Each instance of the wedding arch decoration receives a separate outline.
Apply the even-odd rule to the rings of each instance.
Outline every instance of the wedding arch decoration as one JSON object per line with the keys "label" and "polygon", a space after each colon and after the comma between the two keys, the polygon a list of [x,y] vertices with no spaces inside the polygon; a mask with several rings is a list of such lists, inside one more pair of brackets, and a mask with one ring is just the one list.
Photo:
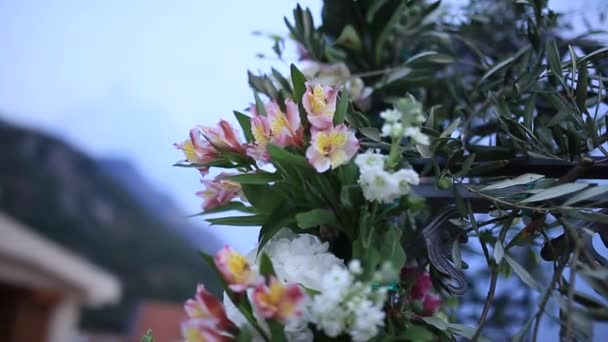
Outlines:
{"label": "wedding arch decoration", "polygon": [[[562,339],[591,340],[591,322],[608,320],[608,262],[595,247],[608,243],[608,195],[607,106],[608,48],[593,40],[593,31],[573,38],[563,33],[562,17],[549,9],[545,0],[473,1],[457,18],[437,2],[421,0],[324,0],[321,25],[315,25],[310,11],[297,5],[291,18],[284,18],[290,38],[272,35],[276,56],[281,59],[287,38],[296,42],[301,56],[300,68],[292,64],[287,75],[273,69],[267,74],[249,74],[253,103],[248,111],[234,111],[239,130],[224,119],[215,127],[193,127],[187,140],[175,145],[186,157],[175,166],[193,168],[202,175],[202,215],[222,213],[208,220],[212,225],[261,227],[257,248],[246,256],[227,246],[213,256],[202,255],[215,271],[224,288],[223,302],[200,285],[185,306],[189,319],[182,326],[187,341],[369,341],[419,341],[454,340],[459,336],[476,341],[485,339],[484,328],[498,309],[497,283],[516,279],[533,293],[533,311],[511,336],[515,340],[536,340],[544,315],[556,320]],[[479,280],[470,271],[476,264],[489,283],[474,325],[464,325],[458,315],[458,298],[473,290]],[[557,303],[558,317],[547,312],[548,302]],[[216,177],[209,176],[210,169],[222,170]],[[581,282],[592,290],[580,291]]]}

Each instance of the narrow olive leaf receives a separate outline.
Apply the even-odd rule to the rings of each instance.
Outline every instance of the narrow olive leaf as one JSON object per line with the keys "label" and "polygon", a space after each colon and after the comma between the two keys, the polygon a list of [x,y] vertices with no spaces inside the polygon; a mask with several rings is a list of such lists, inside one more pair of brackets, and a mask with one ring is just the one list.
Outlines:
{"label": "narrow olive leaf", "polygon": [[259,95],[257,91],[254,91],[254,95],[256,107],[256,112],[257,110],[258,115],[265,116],[266,116],[266,113],[264,104]]}
{"label": "narrow olive leaf", "polygon": [[452,260],[454,264],[454,266],[458,269],[462,269],[462,260],[460,248],[460,241],[456,240],[453,244],[452,249]]}
{"label": "narrow olive leaf", "polygon": [[345,88],[340,92],[340,96],[339,100],[334,116],[333,121],[334,125],[338,125],[343,123],[345,118],[348,107],[349,101],[349,97],[346,88]]}
{"label": "narrow olive leaf", "polygon": [[557,78],[562,78],[562,73],[561,60],[559,52],[556,43],[554,39],[551,39],[546,42],[546,51],[547,57],[551,71]]}
{"label": "narrow olive leaf", "polygon": [[578,107],[581,112],[586,112],[587,89],[588,83],[588,71],[587,64],[583,63],[579,68],[579,72],[577,82],[575,93],[575,101]]}
{"label": "narrow olive leaf", "polygon": [[498,266],[502,260],[504,256],[504,249],[503,245],[501,241],[496,241],[494,248],[493,255],[495,261]]}
{"label": "narrow olive leaf", "polygon": [[540,286],[536,281],[518,262],[511,258],[508,254],[504,254],[503,258],[507,261],[511,268],[518,276],[522,282],[532,289],[540,291]]}
{"label": "narrow olive leaf", "polygon": [[532,94],[528,99],[526,102],[524,112],[524,126],[525,126],[530,130],[532,130],[533,118],[533,116],[535,108],[536,98],[536,94]]}
{"label": "narrow olive leaf", "polygon": [[527,184],[536,181],[545,177],[544,175],[529,173],[527,173],[514,178],[501,181],[487,186],[481,189],[481,191],[485,191],[501,189],[513,186]]}
{"label": "narrow olive leaf", "polygon": [[248,143],[254,141],[254,137],[252,133],[251,126],[251,118],[248,116],[244,114],[237,111],[233,111],[234,114],[242,130],[246,140]]}
{"label": "narrow olive leaf", "polygon": [[377,128],[373,127],[363,127],[359,129],[360,133],[367,137],[368,138],[375,141],[381,141],[382,139],[380,133],[380,132]]}
{"label": "narrow olive leaf", "polygon": [[603,194],[608,193],[608,186],[604,185],[599,186],[595,186],[582,191],[569,199],[563,204],[567,206],[583,201],[590,199]]}
{"label": "narrow olive leaf", "polygon": [[260,274],[265,277],[272,276],[276,276],[275,271],[272,262],[270,258],[266,253],[262,253],[260,256]]}
{"label": "narrow olive leaf", "polygon": [[227,179],[241,184],[266,184],[278,181],[282,179],[280,175],[276,173],[272,173],[264,171],[257,171],[259,172],[244,174],[240,174],[226,177]]}
{"label": "narrow olive leaf", "polygon": [[458,118],[452,122],[440,135],[440,138],[444,138],[448,137],[459,127],[460,123],[460,118]]}
{"label": "narrow olive leaf", "polygon": [[548,188],[542,191],[519,202],[520,203],[525,203],[541,201],[558,197],[579,191],[587,187],[589,184],[579,183],[566,183],[554,187]]}
{"label": "narrow olive leaf", "polygon": [[512,63],[515,59],[514,57],[510,57],[496,64],[485,73],[481,78],[479,82],[480,83],[484,81],[490,77],[494,74],[507,66]]}
{"label": "narrow olive leaf", "polygon": [[337,223],[335,215],[329,210],[325,209],[314,209],[309,211],[301,213],[296,214],[296,221],[299,227],[305,229],[327,224],[332,225],[336,225]]}
{"label": "narrow olive leaf", "polygon": [[592,61],[604,55],[608,55],[608,47],[603,47],[588,54],[577,61],[577,65],[583,64],[589,61]]}
{"label": "narrow olive leaf", "polygon": [[247,216],[238,216],[226,217],[209,219],[206,221],[214,225],[240,226],[259,226],[263,225],[266,221],[268,217],[265,215],[251,215]]}
{"label": "narrow olive leaf", "polygon": [[277,70],[273,68],[271,70],[272,74],[277,81],[283,89],[289,93],[292,93],[292,87],[289,81]]}
{"label": "narrow olive leaf", "polygon": [[439,318],[434,316],[429,316],[431,317],[421,317],[423,321],[427,324],[432,326],[441,331],[444,331],[448,329],[448,323],[445,321]]}
{"label": "narrow olive leaf", "polygon": [[300,103],[303,95],[304,95],[306,88],[305,84],[307,80],[300,70],[293,64],[291,64],[291,78],[293,85],[294,93],[296,102]]}

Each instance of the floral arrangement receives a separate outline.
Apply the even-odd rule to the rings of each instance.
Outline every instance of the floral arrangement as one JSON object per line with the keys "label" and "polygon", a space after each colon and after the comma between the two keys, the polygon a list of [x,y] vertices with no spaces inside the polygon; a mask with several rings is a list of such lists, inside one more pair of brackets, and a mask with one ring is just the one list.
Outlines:
{"label": "floral arrangement", "polygon": [[[546,1],[480,1],[470,4],[463,22],[455,23],[436,1],[324,1],[321,26],[315,26],[310,11],[297,6],[292,20],[284,19],[304,63],[301,70],[291,63],[288,78],[273,68],[270,75],[248,75],[255,98],[247,113],[234,112],[239,131],[224,119],[215,127],[193,127],[189,139],[175,145],[186,157],[175,165],[197,169],[203,178],[202,214],[224,214],[207,220],[210,224],[261,227],[256,250],[244,256],[227,246],[213,256],[203,255],[223,284],[224,300],[216,299],[202,284],[185,304],[188,319],[182,326],[187,341],[424,341],[466,339],[483,340],[482,328],[493,326],[492,320],[516,301],[511,292],[503,295],[500,306],[491,306],[501,298],[497,285],[499,276],[517,275],[518,281],[538,298],[529,319],[498,323],[516,340],[537,339],[548,302],[555,301],[560,309],[560,334],[564,338],[590,339],[591,322],[607,318],[606,259],[596,251],[591,240],[595,231],[608,242],[601,225],[608,222],[605,206],[608,187],[602,184],[576,181],[588,172],[596,178],[607,178],[608,115],[599,109],[606,103],[605,63],[600,62],[608,50],[592,41],[559,37],[556,14],[546,7]],[[459,317],[458,294],[463,302],[482,302],[473,320]],[[480,272],[484,279],[465,277],[463,256],[484,265]],[[552,264],[550,281],[541,287],[540,258]],[[585,295],[575,289],[576,276],[582,277],[598,296]],[[276,56],[281,59],[285,39],[272,34]],[[467,295],[467,289],[486,281],[487,293]],[[468,243],[470,237],[479,242],[475,247]],[[475,320],[476,327],[460,324]],[[210,169],[222,170],[213,178]]]}
{"label": "floral arrangement", "polygon": [[[294,96],[279,103],[274,100],[264,103],[259,99],[250,109],[250,115],[234,112],[243,132],[243,137],[225,120],[216,127],[197,127],[191,130],[189,139],[175,146],[183,151],[186,158],[180,165],[194,167],[205,177],[210,167],[234,170],[220,173],[213,179],[202,179],[205,189],[199,193],[205,214],[231,210],[240,211],[249,215],[209,219],[211,223],[229,225],[262,225],[258,248],[246,257],[227,246],[209,260],[222,279],[226,293],[223,305],[200,284],[195,297],[185,304],[190,320],[184,323],[184,337],[190,341],[243,339],[310,341],[318,337],[364,341],[387,335],[387,327],[424,326],[424,320],[439,313],[441,298],[431,292],[431,279],[424,268],[407,264],[397,224],[415,207],[416,199],[409,197],[411,186],[419,184],[419,177],[399,151],[405,138],[413,145],[429,146],[429,138],[418,128],[426,119],[421,107],[412,96],[398,100],[394,107],[380,114],[385,120],[381,135],[390,141],[388,156],[375,149],[364,149],[365,140],[357,138],[349,119],[352,110],[347,91],[306,79],[296,67],[292,66]],[[339,253],[338,244],[349,248]]]}

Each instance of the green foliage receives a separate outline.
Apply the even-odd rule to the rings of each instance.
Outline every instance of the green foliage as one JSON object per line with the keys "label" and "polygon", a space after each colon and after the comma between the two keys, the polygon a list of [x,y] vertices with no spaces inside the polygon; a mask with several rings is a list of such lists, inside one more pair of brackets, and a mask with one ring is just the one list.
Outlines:
{"label": "green foliage", "polygon": [[141,342],[154,342],[155,340],[153,335],[152,330],[147,330],[144,336],[142,337]]}

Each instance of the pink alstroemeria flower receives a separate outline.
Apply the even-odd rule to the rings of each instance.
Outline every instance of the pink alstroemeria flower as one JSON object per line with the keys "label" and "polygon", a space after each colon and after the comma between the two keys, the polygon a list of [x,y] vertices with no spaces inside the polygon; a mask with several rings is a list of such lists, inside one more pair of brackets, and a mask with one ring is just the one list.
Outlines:
{"label": "pink alstroemeria flower", "polygon": [[253,303],[260,314],[265,318],[275,318],[284,322],[292,318],[302,315],[302,304],[306,297],[299,285],[295,284],[284,284],[275,277],[271,277],[268,285],[264,284],[259,284],[255,289],[253,293]]}
{"label": "pink alstroemeria flower", "polygon": [[202,165],[198,168],[204,176],[208,173],[209,167],[205,166],[207,164],[216,160],[219,155],[218,151],[207,141],[201,137],[199,128],[194,128],[190,130],[190,138],[181,143],[175,143],[174,146],[179,149],[182,150],[186,158],[189,163]]}
{"label": "pink alstroemeria flower", "polygon": [[337,126],[323,131],[312,131],[311,143],[306,152],[306,156],[310,164],[321,174],[331,168],[334,169],[348,162],[356,153],[359,147],[359,143],[355,135],[354,131],[349,130],[343,123]]}
{"label": "pink alstroemeria flower", "polygon": [[265,104],[264,108],[267,115],[263,116],[258,114],[254,105],[250,110],[253,114],[251,121],[251,129],[255,142],[247,146],[247,155],[251,157],[262,164],[269,161],[269,156],[267,152],[267,145],[270,143],[283,147],[288,146],[301,146],[304,142],[304,135],[297,106],[292,100],[285,100],[286,114],[281,110],[277,103],[271,102]]}
{"label": "pink alstroemeria flower", "polygon": [[200,127],[199,131],[211,145],[219,149],[225,149],[240,154],[245,155],[246,151],[244,146],[237,134],[235,129],[225,120],[221,120],[218,125],[218,127]]}
{"label": "pink alstroemeria flower", "polygon": [[236,327],[233,322],[229,320],[226,314],[224,306],[221,301],[216,298],[201,284],[198,284],[195,297],[186,301],[184,305],[184,308],[189,318],[207,321],[209,325],[214,326],[224,331],[231,331],[237,328]]}
{"label": "pink alstroemeria flower", "polygon": [[204,179],[201,182],[205,185],[205,189],[196,193],[196,195],[203,198],[202,208],[205,210],[213,209],[229,203],[234,198],[241,196],[242,192],[241,184],[225,179],[231,174],[222,173],[212,180]]}
{"label": "pink alstroemeria flower", "polygon": [[322,86],[318,84],[314,85],[307,81],[306,86],[306,91],[302,98],[302,104],[307,113],[307,118],[313,127],[322,130],[330,128],[333,124],[333,118],[336,108],[337,91],[333,88],[328,86]]}
{"label": "pink alstroemeria flower", "polygon": [[181,324],[182,335],[186,342],[228,342],[234,340],[230,337],[222,334],[223,332],[214,327],[209,325],[207,321],[199,319],[189,319]]}
{"label": "pink alstroemeria flower", "polygon": [[214,258],[214,261],[224,280],[228,285],[231,290],[238,293],[243,292],[248,288],[256,285],[260,281],[260,277],[252,268],[245,256],[239,253],[229,246],[226,246],[218,252]]}
{"label": "pink alstroemeria flower", "polygon": [[281,147],[290,146],[297,146],[302,145],[303,141],[303,130],[302,130],[300,117],[297,105],[292,100],[286,100],[285,103],[286,109],[286,113],[282,112],[277,103],[273,102],[266,104],[265,108],[267,115],[271,133],[271,142]]}

